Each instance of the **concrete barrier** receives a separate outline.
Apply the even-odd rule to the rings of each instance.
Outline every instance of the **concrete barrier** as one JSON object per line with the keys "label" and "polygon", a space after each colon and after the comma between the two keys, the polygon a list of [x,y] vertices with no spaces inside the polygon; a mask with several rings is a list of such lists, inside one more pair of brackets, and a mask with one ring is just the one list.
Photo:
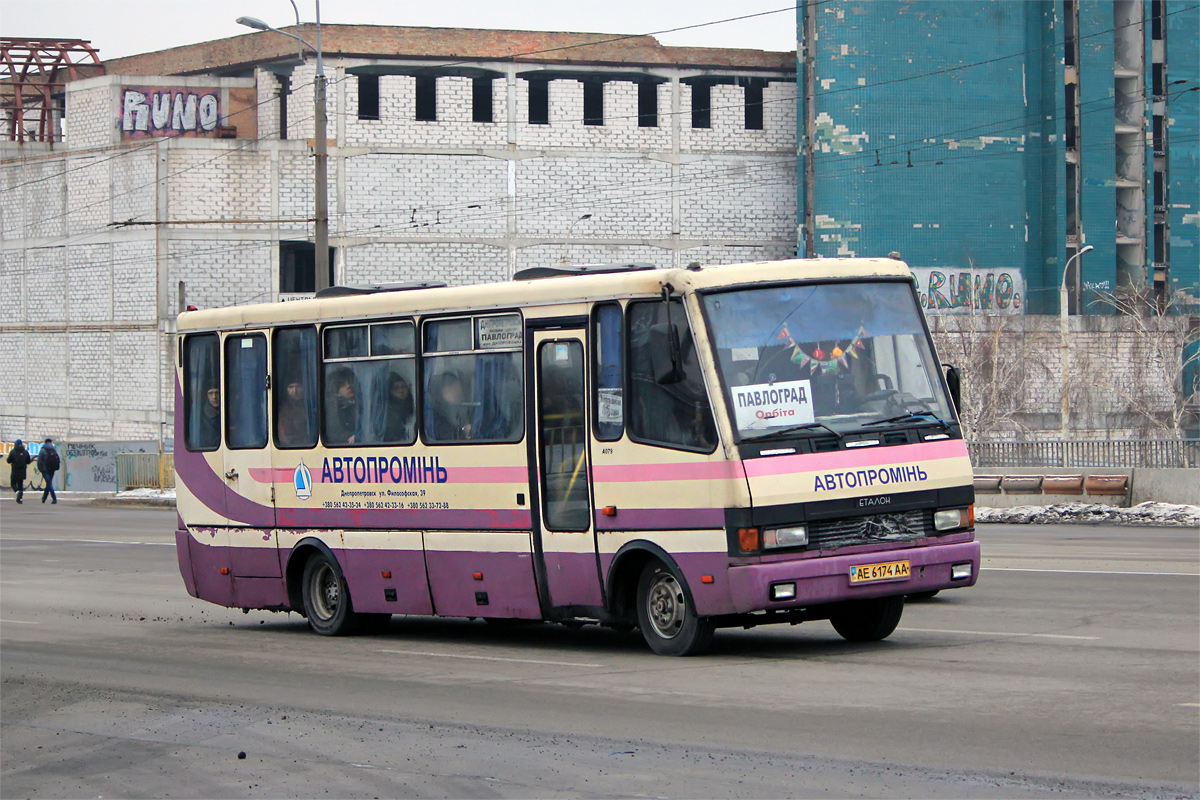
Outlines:
{"label": "concrete barrier", "polygon": [[1133,470],[1130,498],[1131,505],[1149,501],[1179,504],[1200,505],[1200,469],[1172,469],[1138,468]]}
{"label": "concrete barrier", "polygon": [[1101,468],[1090,469],[1068,468],[1006,468],[989,470],[975,476],[976,504],[983,507],[1004,508],[1025,505],[1041,506],[1077,502],[1131,507],[1147,501],[1200,506],[1200,469],[1131,468],[1127,469]]}
{"label": "concrete barrier", "polygon": [[[985,469],[986,474],[976,476],[977,493],[976,505],[983,507],[1008,508],[1019,506],[1044,506],[1078,502],[1118,506],[1130,506],[1128,488],[1134,470],[1105,468],[1088,469],[1039,467],[1035,468],[1019,468]],[[1102,494],[1085,493],[1089,478],[1093,486],[1114,492],[1117,486],[1123,487],[1119,492]],[[987,489],[994,486],[993,492],[1002,487],[1003,493],[989,493]],[[986,489],[981,492],[978,487],[981,482]]]}

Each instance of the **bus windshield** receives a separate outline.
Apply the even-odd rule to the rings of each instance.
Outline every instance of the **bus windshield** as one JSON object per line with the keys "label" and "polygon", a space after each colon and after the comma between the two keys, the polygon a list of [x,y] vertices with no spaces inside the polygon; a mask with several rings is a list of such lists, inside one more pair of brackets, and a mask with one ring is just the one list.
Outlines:
{"label": "bus windshield", "polygon": [[952,417],[935,358],[910,285],[903,282],[860,282],[852,283],[796,284],[706,294],[703,299],[726,398],[739,440],[743,441],[792,431],[843,434],[876,430],[889,424],[916,424],[931,419],[950,421]]}

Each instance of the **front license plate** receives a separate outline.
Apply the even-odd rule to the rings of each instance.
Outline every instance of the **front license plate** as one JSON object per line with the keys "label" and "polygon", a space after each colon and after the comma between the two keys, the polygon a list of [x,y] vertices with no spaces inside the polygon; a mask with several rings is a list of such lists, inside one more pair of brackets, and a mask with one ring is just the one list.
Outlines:
{"label": "front license plate", "polygon": [[901,561],[873,564],[850,566],[850,580],[851,584],[890,580],[905,579],[910,578],[910,561]]}

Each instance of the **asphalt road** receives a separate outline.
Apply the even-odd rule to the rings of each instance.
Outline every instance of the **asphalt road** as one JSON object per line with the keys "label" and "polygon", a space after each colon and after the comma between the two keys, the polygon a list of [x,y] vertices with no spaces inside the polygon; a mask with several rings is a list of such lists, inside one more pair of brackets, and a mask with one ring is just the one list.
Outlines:
{"label": "asphalt road", "polygon": [[183,589],[173,550],[174,511],[15,503],[6,496],[0,509],[0,797],[358,797],[427,796],[1032,797],[1047,796],[1196,797],[1200,790],[1200,531],[1193,529],[994,525],[981,528],[985,561],[978,587],[908,604],[899,630],[882,644],[844,643],[825,622],[718,632],[713,653],[688,660],[653,656],[637,638],[595,628],[573,631],[547,624],[498,629],[479,622],[397,617],[381,636],[333,639],[312,636],[299,616],[229,610],[192,600]]}

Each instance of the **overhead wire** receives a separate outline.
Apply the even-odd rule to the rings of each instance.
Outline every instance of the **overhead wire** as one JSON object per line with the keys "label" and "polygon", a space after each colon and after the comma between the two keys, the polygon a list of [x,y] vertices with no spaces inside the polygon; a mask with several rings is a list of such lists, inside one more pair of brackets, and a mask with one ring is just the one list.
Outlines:
{"label": "overhead wire", "polygon": [[[845,90],[838,90],[818,93],[819,95],[832,94],[842,91],[867,89],[875,86],[888,84],[910,80],[915,80],[946,72],[955,71],[983,64],[992,63],[997,61],[1020,56],[1044,48],[1033,48],[1033,49],[1010,55],[982,61],[966,65],[958,65],[952,68],[948,68],[943,70],[938,70],[914,76],[907,76],[889,81],[879,82],[875,84],[851,87]],[[225,151],[204,162],[197,164],[190,165],[178,171],[172,173],[166,177],[170,178],[189,170],[199,168],[210,162],[226,156],[231,155],[243,149],[247,146],[255,143],[260,140],[250,140],[247,145],[243,145],[228,151]],[[768,169],[777,169],[782,165],[789,165],[793,162],[784,162],[770,163],[763,165],[758,165],[759,169],[765,168]],[[591,46],[602,42],[590,42],[588,43],[580,43],[575,45],[567,46],[560,48],[551,48],[554,49],[567,49],[575,47],[582,47]],[[119,195],[112,196],[117,197],[132,193],[138,189],[146,187],[158,182],[159,178],[154,181],[132,189]],[[719,24],[724,21],[717,21],[708,23],[702,23],[695,26],[683,26],[679,28],[670,30],[681,30],[693,27],[702,27],[706,25]],[[778,13],[789,10],[794,10],[795,6],[788,8],[780,9],[769,12],[762,12],[756,15],[747,15],[750,16],[760,16],[772,13]],[[1097,36],[1107,32],[1111,32],[1125,26],[1117,26],[1112,29],[1105,31],[1096,32],[1087,36],[1078,38],[1088,38],[1092,36]],[[743,166],[732,167],[730,171],[738,171],[743,172],[755,168],[755,166]],[[558,194],[567,194],[578,193],[577,189],[563,190],[551,193],[551,195]],[[1170,14],[1180,13],[1200,6],[1190,6],[1185,8],[1172,10]],[[36,224],[40,224],[60,218],[67,215],[65,214],[58,217],[44,218]],[[80,239],[90,237],[102,231],[93,231],[85,234],[80,234]],[[494,198],[487,199],[494,202],[502,201],[507,202],[507,196],[501,197]],[[898,143],[893,143],[885,146],[889,149],[899,148],[902,144]],[[512,57],[518,57],[521,55],[533,55],[544,51],[529,51],[529,53],[523,54],[518,54]],[[112,198],[107,199],[81,208],[86,208],[106,202],[109,202]],[[913,149],[925,149],[928,147],[941,146],[935,142],[934,144],[928,144],[923,147]],[[352,232],[359,233],[372,231],[374,229],[359,229]],[[365,212],[368,213],[397,213],[393,211],[386,211]],[[545,208],[540,208],[534,211],[521,213],[538,213]],[[649,34],[642,34],[639,36],[651,35],[655,35],[655,33],[670,32],[668,31],[662,31]],[[992,123],[986,123],[983,125],[975,126],[975,128],[986,127]],[[351,233],[343,232],[339,232],[339,235],[352,235]],[[624,38],[637,38],[633,36],[627,37],[618,37],[615,41]],[[725,21],[740,19],[746,17],[731,18]],[[621,202],[628,202],[629,198],[622,198]],[[270,100],[265,100],[255,106],[256,107]],[[302,122],[312,118],[311,117],[297,121]],[[79,209],[74,209],[71,213],[76,213]],[[298,88],[302,88],[310,84],[305,84]],[[824,175],[834,174],[832,173],[821,173]],[[461,204],[452,204],[455,206],[461,206]],[[1143,24],[1139,22],[1130,24]],[[823,5],[823,2],[816,5]],[[923,137],[924,140],[930,137]],[[1042,47],[1051,46],[1052,45],[1046,45]],[[869,153],[865,155],[869,158]],[[627,181],[625,185],[630,185]],[[963,129],[967,131],[972,129]],[[1000,131],[991,131],[994,133]],[[614,184],[619,186],[622,184]],[[1015,119],[1022,119],[1020,118],[1012,118]],[[882,150],[885,148],[878,148]],[[656,196],[661,196],[661,192],[660,194]],[[119,155],[113,157],[119,157]],[[425,210],[423,207],[421,210]]]}

